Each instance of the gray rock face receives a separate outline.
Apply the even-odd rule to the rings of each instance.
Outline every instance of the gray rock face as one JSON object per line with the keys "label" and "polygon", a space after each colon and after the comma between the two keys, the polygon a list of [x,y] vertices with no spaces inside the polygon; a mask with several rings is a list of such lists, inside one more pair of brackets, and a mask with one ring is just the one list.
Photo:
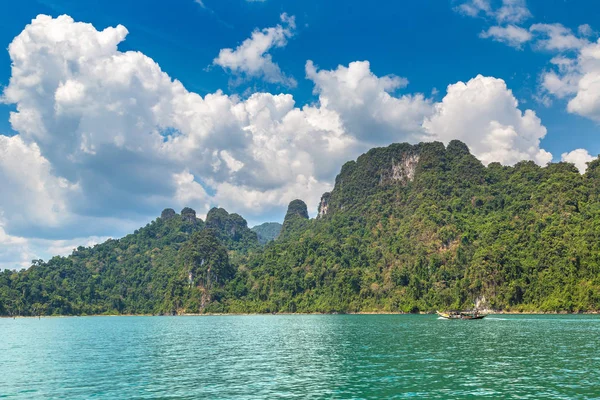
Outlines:
{"label": "gray rock face", "polygon": [[171,208],[167,208],[163,210],[161,214],[161,219],[166,220],[164,221],[169,220],[177,216],[176,212],[172,209]]}
{"label": "gray rock face", "polygon": [[328,214],[329,208],[329,201],[331,196],[331,192],[327,192],[322,195],[321,200],[319,204],[318,210],[318,214],[317,218],[321,218]]}
{"label": "gray rock face", "polygon": [[406,154],[397,162],[394,160],[389,171],[387,171],[381,175],[381,184],[393,182],[398,182],[403,185],[405,185],[414,180],[416,170],[420,158],[418,154]]}
{"label": "gray rock face", "polygon": [[185,207],[181,212],[181,216],[184,221],[192,222],[192,223],[196,222],[196,211],[188,207]]}

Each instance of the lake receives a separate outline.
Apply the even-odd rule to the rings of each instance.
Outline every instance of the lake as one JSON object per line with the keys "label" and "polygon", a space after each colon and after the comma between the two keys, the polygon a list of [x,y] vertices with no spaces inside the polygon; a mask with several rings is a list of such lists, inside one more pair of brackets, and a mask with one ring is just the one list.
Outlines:
{"label": "lake", "polygon": [[256,316],[154,317],[97,317],[0,319],[0,397],[18,398],[123,399],[186,398],[190,399],[357,398],[532,398],[600,398],[600,317],[587,315],[539,316],[492,316],[480,321],[447,321],[432,315],[265,315]]}

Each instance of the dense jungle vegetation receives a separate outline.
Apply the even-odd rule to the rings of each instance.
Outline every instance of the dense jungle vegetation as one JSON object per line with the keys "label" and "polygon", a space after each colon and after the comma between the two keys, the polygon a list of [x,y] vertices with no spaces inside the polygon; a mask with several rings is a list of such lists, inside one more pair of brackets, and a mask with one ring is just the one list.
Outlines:
{"label": "dense jungle vegetation", "polygon": [[448,308],[469,308],[476,299],[493,309],[516,311],[600,311],[600,159],[593,160],[583,176],[571,163],[557,163],[542,167],[526,160],[511,167],[493,163],[485,168],[460,141],[451,141],[447,147],[440,143],[400,144],[374,149],[343,166],[332,191],[323,195],[317,219],[309,219],[305,203],[295,199],[290,205],[282,227],[273,225],[251,231],[242,217],[215,207],[202,222],[189,207],[179,213],[167,208],[159,218],[130,235],[88,248],[78,247],[71,256],[34,261],[28,270],[0,272],[0,315],[107,314],[136,313],[159,314],[223,312],[414,312]]}
{"label": "dense jungle vegetation", "polygon": [[282,226],[280,223],[274,222],[266,222],[256,226],[250,229],[257,234],[259,242],[264,245],[265,244],[272,240],[274,240],[279,236]]}

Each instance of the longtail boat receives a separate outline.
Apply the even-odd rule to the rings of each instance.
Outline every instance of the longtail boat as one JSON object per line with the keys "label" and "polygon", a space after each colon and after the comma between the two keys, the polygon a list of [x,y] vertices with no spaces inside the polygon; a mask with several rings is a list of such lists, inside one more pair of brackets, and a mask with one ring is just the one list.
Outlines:
{"label": "longtail boat", "polygon": [[486,314],[481,314],[476,310],[472,311],[450,311],[444,312],[436,311],[437,315],[443,318],[448,319],[454,319],[469,320],[482,319],[486,317]]}

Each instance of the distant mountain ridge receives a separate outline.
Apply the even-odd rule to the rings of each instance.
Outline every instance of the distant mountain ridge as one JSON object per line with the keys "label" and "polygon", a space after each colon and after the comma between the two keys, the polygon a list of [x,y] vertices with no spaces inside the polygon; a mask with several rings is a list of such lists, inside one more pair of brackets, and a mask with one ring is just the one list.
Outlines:
{"label": "distant mountain ridge", "polygon": [[250,229],[258,235],[258,239],[261,244],[265,244],[271,241],[276,239],[279,235],[282,228],[282,224],[275,222],[267,222],[253,227]]}
{"label": "distant mountain ridge", "polygon": [[90,248],[78,247],[70,257],[54,257],[46,263],[38,259],[29,269],[19,272],[7,270],[0,273],[0,315],[34,315],[59,314],[63,315],[136,313],[159,314],[175,314],[183,308],[200,310],[211,301],[218,302],[220,288],[234,276],[235,270],[230,261],[230,256],[238,260],[245,257],[247,253],[260,247],[256,234],[248,228],[245,220],[236,214],[230,214],[221,209],[214,209],[208,212],[206,223],[197,217],[193,209],[186,207],[178,214],[172,209],[165,209],[159,218],[121,239],[112,239]]}
{"label": "distant mountain ridge", "polygon": [[590,162],[586,173],[581,175],[571,163],[554,163],[543,168],[528,160],[509,167],[494,163],[484,166],[461,141],[452,141],[446,146],[441,143],[399,144],[373,149],[343,166],[332,191],[322,195],[316,219],[310,219],[304,201],[292,200],[282,226],[263,224],[250,230],[242,217],[217,208],[210,211],[205,222],[197,218],[193,210],[186,208],[179,214],[168,208],[154,221],[126,237],[89,248],[80,247],[70,256],[36,261],[32,267],[22,272],[6,271],[0,273],[0,315],[135,313],[163,314],[209,312],[411,312],[471,307],[474,302],[493,309],[516,311],[600,311],[600,159]]}

